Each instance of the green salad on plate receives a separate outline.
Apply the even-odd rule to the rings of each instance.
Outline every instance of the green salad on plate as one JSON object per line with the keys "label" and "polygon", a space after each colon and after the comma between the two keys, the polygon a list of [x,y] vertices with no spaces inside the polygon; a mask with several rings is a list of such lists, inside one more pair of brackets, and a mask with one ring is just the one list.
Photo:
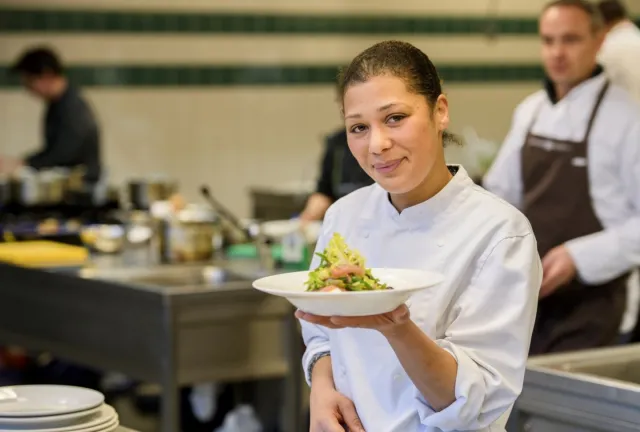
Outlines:
{"label": "green salad on plate", "polygon": [[306,284],[306,291],[321,292],[348,291],[369,291],[393,289],[372,276],[371,269],[366,268],[364,258],[357,250],[349,248],[344,238],[339,233],[335,233],[324,250],[315,254],[321,258],[319,266],[310,272]]}

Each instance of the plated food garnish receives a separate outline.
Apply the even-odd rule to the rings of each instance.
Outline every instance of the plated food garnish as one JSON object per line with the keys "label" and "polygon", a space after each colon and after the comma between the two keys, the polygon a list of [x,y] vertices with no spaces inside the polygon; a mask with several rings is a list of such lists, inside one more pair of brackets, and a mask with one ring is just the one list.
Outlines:
{"label": "plated food garnish", "polygon": [[335,232],[323,252],[316,253],[321,259],[319,266],[310,272],[306,284],[306,291],[326,292],[341,291],[364,291],[385,290],[392,289],[371,274],[371,270],[365,267],[365,258],[356,250],[348,247],[343,237]]}

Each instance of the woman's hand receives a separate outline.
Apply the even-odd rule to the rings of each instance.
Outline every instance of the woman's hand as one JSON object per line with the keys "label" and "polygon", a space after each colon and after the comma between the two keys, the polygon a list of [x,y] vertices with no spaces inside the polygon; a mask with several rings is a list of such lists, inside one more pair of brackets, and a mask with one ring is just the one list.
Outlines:
{"label": "woman's hand", "polygon": [[352,432],[366,432],[358,416],[353,402],[345,396],[333,388],[328,386],[321,387],[312,385],[310,400],[310,432],[345,432],[345,430]]}
{"label": "woman's hand", "polygon": [[358,317],[340,317],[336,316],[330,317],[320,316],[311,314],[298,310],[295,314],[298,319],[302,319],[311,323],[333,329],[348,328],[358,328],[375,329],[386,335],[394,333],[404,325],[410,322],[410,313],[408,307],[403,304],[391,312],[383,314]]}

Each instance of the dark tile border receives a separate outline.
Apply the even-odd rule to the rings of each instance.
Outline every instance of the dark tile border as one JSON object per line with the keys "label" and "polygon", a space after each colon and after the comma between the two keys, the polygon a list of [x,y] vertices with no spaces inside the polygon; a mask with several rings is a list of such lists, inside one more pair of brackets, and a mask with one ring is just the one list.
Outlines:
{"label": "dark tile border", "polygon": [[498,34],[535,34],[537,29],[537,18],[525,17],[487,19],[483,17],[409,16],[282,15],[242,13],[189,13],[98,11],[49,9],[45,10],[0,7],[0,33],[38,32],[93,33],[261,33],[353,34],[486,34],[490,32]]}
{"label": "dark tile border", "polygon": [[[71,67],[68,71],[71,80],[81,86],[90,87],[158,87],[187,86],[276,86],[323,85],[335,83],[338,66],[208,66],[124,66],[77,66]],[[500,66],[498,65],[444,65],[437,68],[445,84],[452,83],[532,82],[542,79],[542,69],[538,64]],[[0,88],[16,88],[19,84],[18,78],[8,75],[6,66],[0,66]]]}
{"label": "dark tile border", "polygon": [[42,9],[25,9],[0,6],[0,33],[29,33],[52,32],[75,33],[188,33],[311,34],[362,34],[381,35],[408,34],[513,35],[535,35],[537,31],[537,17],[502,17],[490,18],[478,16],[416,16],[316,15],[287,15],[244,13],[151,12]]}

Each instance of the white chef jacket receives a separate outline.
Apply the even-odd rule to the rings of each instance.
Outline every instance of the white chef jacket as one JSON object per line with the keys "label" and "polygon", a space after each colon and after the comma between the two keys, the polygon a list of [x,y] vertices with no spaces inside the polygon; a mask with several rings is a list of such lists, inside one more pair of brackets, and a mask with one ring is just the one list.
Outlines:
{"label": "white chef jacket", "polygon": [[[365,329],[348,329],[332,330],[302,321],[303,336],[307,348],[303,358],[303,366],[306,372],[316,353],[330,351],[336,389],[353,401],[367,432],[503,431],[505,426],[496,420],[509,410],[521,390],[541,281],[541,267],[531,226],[523,215],[510,205],[474,184],[464,169],[460,166],[458,172],[442,191],[427,201],[398,213],[389,201],[387,193],[377,184],[359,190],[336,202],[327,212],[317,250],[323,249],[335,231],[342,234],[349,246],[358,249],[366,259],[368,267],[413,268],[444,273],[445,281],[436,287],[418,293],[409,300],[411,317],[419,327],[457,360],[458,366],[455,388],[456,401],[446,409],[436,413],[419,392],[403,369],[387,340],[378,331]],[[317,258],[311,268],[318,266]]]}
{"label": "white chef jacket", "polygon": [[[582,280],[589,284],[605,283],[640,265],[640,108],[622,88],[612,85],[605,95],[593,125],[588,143],[587,165],[591,198],[595,213],[604,227],[603,231],[574,239],[566,243]],[[487,189],[519,208],[522,203],[521,150],[526,138],[527,131],[538,108],[539,112],[532,130],[534,134],[558,139],[579,141],[583,139],[595,100],[605,81],[605,74],[599,74],[575,87],[563,98],[554,105],[550,100],[545,90],[541,90],[526,98],[517,108],[514,114],[511,128],[491,168],[482,183]]]}
{"label": "white chef jacket", "polygon": [[635,100],[640,102],[640,30],[633,22],[627,21],[623,21],[615,26],[609,31],[599,52],[598,59],[599,63],[603,65],[607,73],[613,82],[628,91]]}

